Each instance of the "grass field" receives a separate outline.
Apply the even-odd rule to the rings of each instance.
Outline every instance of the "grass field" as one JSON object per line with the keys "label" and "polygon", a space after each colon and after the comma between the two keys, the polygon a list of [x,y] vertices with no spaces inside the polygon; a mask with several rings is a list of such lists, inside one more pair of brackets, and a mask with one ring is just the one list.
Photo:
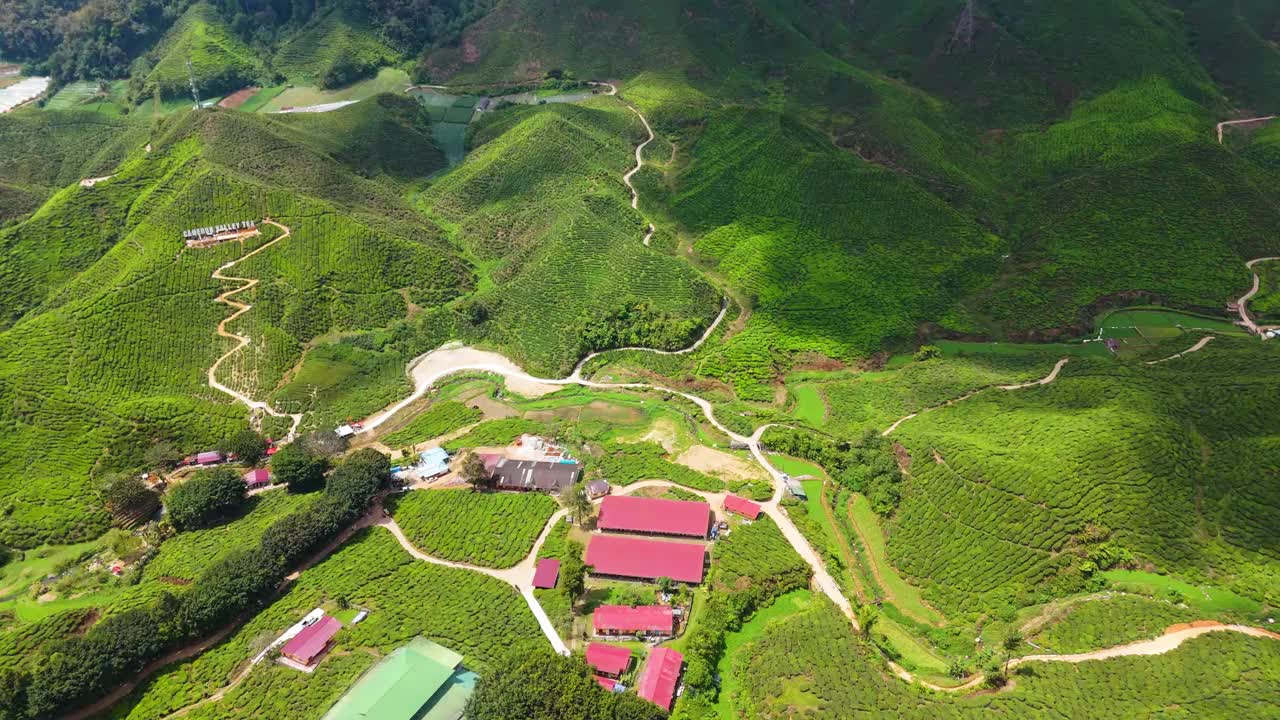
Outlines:
{"label": "grass field", "polygon": [[402,94],[409,83],[409,76],[402,70],[390,68],[382,68],[375,77],[359,81],[346,87],[332,90],[325,90],[312,86],[296,86],[287,88],[259,108],[258,112],[274,112],[287,107],[302,107],[344,101],[356,101],[363,100],[384,92]]}
{"label": "grass field", "polygon": [[885,538],[879,520],[865,496],[854,493],[847,508],[850,519],[855,523],[870,560],[875,564],[875,577],[885,590],[892,595],[891,602],[900,610],[916,620],[925,623],[940,623],[945,620],[938,612],[925,604],[918,588],[906,582],[889,562]]}
{"label": "grass field", "polygon": [[1208,585],[1198,586],[1169,576],[1140,571],[1116,569],[1104,572],[1103,575],[1118,589],[1162,598],[1171,591],[1176,591],[1189,606],[1207,612],[1255,613],[1263,607],[1257,601],[1246,598],[1219,587]]}
{"label": "grass field", "polygon": [[740,629],[725,636],[725,646],[724,655],[715,669],[722,679],[720,694],[715,705],[716,716],[722,720],[735,720],[739,715],[735,712],[734,699],[741,690],[738,676],[730,672],[733,660],[744,646],[758,639],[770,625],[779,620],[807,608],[812,601],[813,595],[809,589],[791,591],[779,597],[767,607],[757,611],[753,617],[742,625]]}
{"label": "grass field", "polygon": [[792,413],[799,421],[818,427],[822,426],[826,418],[826,404],[819,387],[812,385],[797,385],[793,389],[796,400]]}

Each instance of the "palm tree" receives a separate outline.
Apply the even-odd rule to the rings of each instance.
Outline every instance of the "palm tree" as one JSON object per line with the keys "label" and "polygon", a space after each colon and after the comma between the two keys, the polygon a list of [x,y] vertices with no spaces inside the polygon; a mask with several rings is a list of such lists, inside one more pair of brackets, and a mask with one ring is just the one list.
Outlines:
{"label": "palm tree", "polygon": [[586,490],[585,481],[580,481],[569,489],[561,493],[560,498],[561,504],[569,513],[575,523],[580,524],[583,519],[589,516],[592,510],[592,504]]}

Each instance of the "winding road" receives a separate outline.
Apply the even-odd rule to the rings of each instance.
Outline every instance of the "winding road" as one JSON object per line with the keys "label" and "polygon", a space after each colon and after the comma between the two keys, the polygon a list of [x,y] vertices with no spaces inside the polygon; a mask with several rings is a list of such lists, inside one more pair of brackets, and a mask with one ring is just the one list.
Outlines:
{"label": "winding road", "polygon": [[207,381],[211,387],[224,393],[254,410],[276,417],[290,417],[292,422],[284,442],[290,442],[295,437],[302,418],[302,414],[288,414],[277,411],[266,402],[254,400],[228,387],[217,380],[217,372],[222,363],[229,357],[250,344],[251,340],[248,336],[234,334],[226,329],[226,325],[251,310],[252,306],[230,298],[253,287],[259,283],[258,279],[224,275],[225,271],[267,249],[291,236],[291,229],[267,218],[263,220],[263,224],[271,225],[283,231],[281,235],[238,258],[219,266],[210,276],[216,280],[238,282],[243,284],[218,296],[215,300],[236,309],[233,313],[219,322],[215,331],[217,336],[235,340],[236,344],[216,360],[207,371]]}
{"label": "winding road", "polygon": [[1246,268],[1252,272],[1252,287],[1247,293],[1239,298],[1237,302],[1238,313],[1241,319],[1240,323],[1246,327],[1252,334],[1259,334],[1263,331],[1252,319],[1248,313],[1247,306],[1250,299],[1260,291],[1260,277],[1257,272],[1252,269],[1258,263],[1280,260],[1280,256],[1254,258],[1246,263]]}
{"label": "winding road", "polygon": [[[922,413],[927,412],[940,408],[947,407],[971,398],[983,392],[989,388],[984,388],[952,399],[937,405],[931,406],[905,416],[897,420],[880,434],[887,437],[903,423],[917,416]],[[998,389],[1008,391],[1018,390],[1052,383],[1058,376],[1063,367],[1068,363],[1069,358],[1063,358],[1056,363],[1048,375],[1041,379],[1020,384],[994,386]]]}
{"label": "winding road", "polygon": [[1261,122],[1268,121],[1279,117],[1272,114],[1272,116],[1267,116],[1250,118],[1230,121],[1219,122],[1216,127],[1217,133],[1217,139],[1220,145],[1224,140],[1224,128],[1228,126]]}

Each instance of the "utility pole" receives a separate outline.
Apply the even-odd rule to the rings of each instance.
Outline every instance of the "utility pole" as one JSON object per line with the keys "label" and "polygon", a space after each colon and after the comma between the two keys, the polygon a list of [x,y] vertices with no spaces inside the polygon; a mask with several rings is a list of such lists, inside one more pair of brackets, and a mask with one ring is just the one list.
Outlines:
{"label": "utility pole", "polygon": [[194,109],[198,110],[201,106],[201,103],[195,78],[192,64],[189,58],[186,61],[186,67],[188,71],[190,86],[194,102]]}

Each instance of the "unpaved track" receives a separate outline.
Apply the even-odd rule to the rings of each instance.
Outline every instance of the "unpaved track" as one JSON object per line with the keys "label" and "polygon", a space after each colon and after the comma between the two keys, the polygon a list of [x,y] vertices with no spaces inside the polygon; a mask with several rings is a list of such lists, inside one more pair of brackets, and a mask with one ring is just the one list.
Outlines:
{"label": "unpaved track", "polygon": [[225,275],[224,271],[290,237],[292,229],[265,218],[262,223],[279,228],[283,234],[235,260],[225,263],[214,271],[210,277],[222,281],[239,282],[243,284],[218,296],[215,300],[236,309],[233,313],[219,322],[215,331],[218,336],[235,340],[237,344],[216,360],[207,371],[208,384],[254,410],[276,417],[290,417],[292,422],[284,442],[290,442],[294,438],[302,418],[302,414],[288,414],[277,411],[266,402],[254,400],[224,385],[217,380],[217,370],[226,359],[252,342],[249,337],[231,333],[225,327],[253,307],[230,298],[255,286],[260,282],[255,278],[247,278]]}
{"label": "unpaved track", "polygon": [[1238,120],[1219,122],[1216,127],[1218,143],[1222,144],[1224,140],[1224,128],[1227,126],[1267,121],[1274,119],[1279,116],[1272,115]]}
{"label": "unpaved track", "polygon": [[1211,341],[1217,336],[1209,335],[1202,338],[1191,347],[1186,350],[1161,359],[1146,361],[1145,365],[1155,365],[1179,358],[1191,353],[1197,352],[1205,347]]}
{"label": "unpaved track", "polygon": [[[882,436],[888,436],[893,432],[903,423],[923,413],[940,408],[947,407],[971,398],[985,391],[984,388],[947,401],[940,404],[924,408],[914,413],[909,414],[897,420],[881,433]],[[1020,384],[994,386],[998,389],[1008,391],[1018,390],[1048,384],[1056,380],[1061,370],[1068,363],[1068,358],[1063,358],[1058,361],[1047,376],[1038,380]]]}
{"label": "unpaved track", "polygon": [[1260,277],[1253,269],[1254,265],[1264,262],[1280,261],[1280,256],[1255,258],[1246,263],[1246,268],[1252,272],[1252,285],[1250,290],[1238,299],[1237,304],[1241,322],[1252,334],[1260,334],[1260,329],[1248,314],[1247,305],[1249,301],[1260,289]]}

